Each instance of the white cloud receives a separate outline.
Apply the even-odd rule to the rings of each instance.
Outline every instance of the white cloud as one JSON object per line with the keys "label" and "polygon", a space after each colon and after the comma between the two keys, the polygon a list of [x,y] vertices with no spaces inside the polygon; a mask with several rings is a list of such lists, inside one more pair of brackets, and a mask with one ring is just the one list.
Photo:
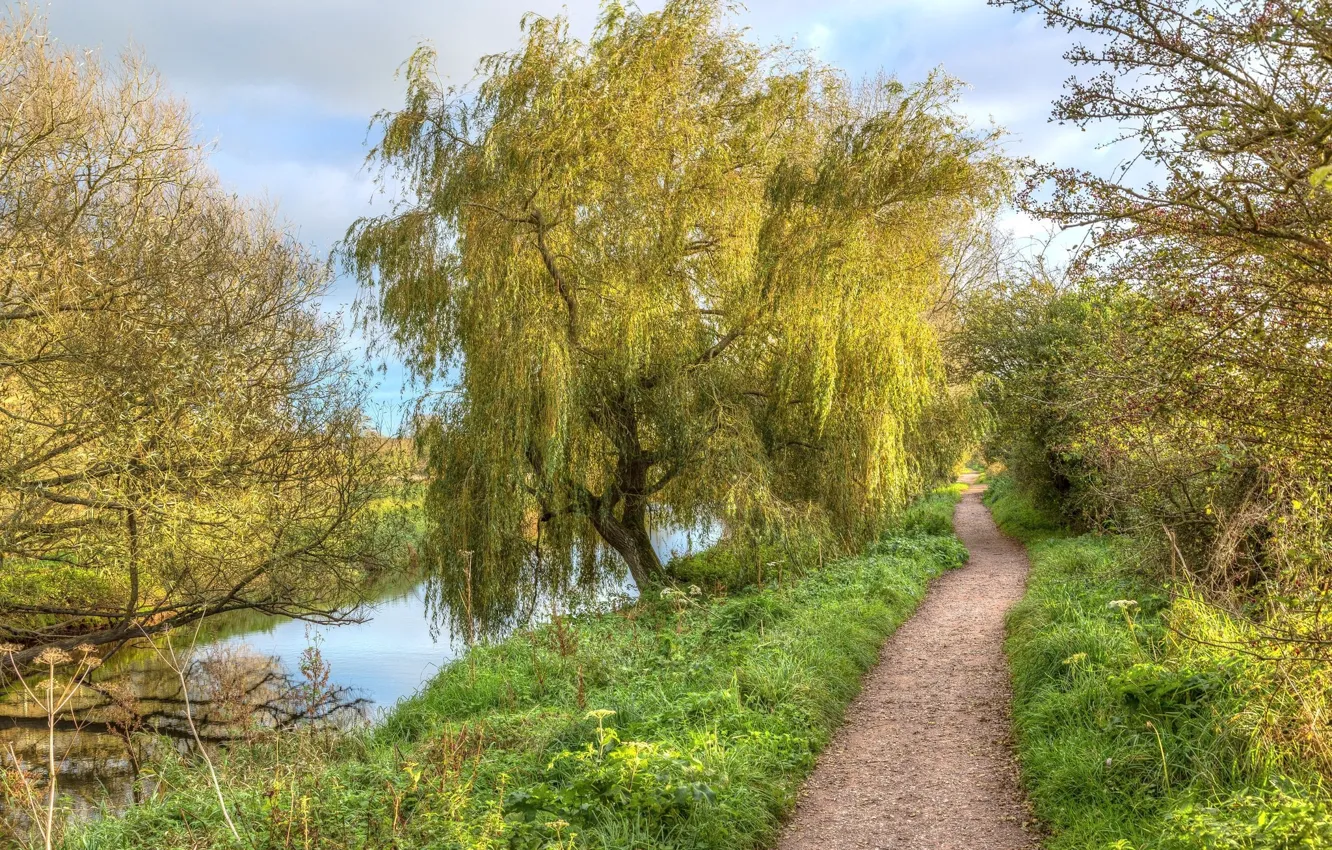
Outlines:
{"label": "white cloud", "polygon": [[825,58],[834,34],[830,28],[822,24],[815,24],[810,30],[808,35],[804,40],[805,45],[821,58]]}
{"label": "white cloud", "polygon": [[519,19],[529,9],[549,16],[561,13],[566,5],[573,27],[588,32],[597,13],[594,0],[487,0],[480,2],[425,0],[235,0],[115,0],[50,0],[49,15],[52,32],[65,43],[115,54],[132,41],[178,90],[197,104],[251,97],[257,92],[299,94],[336,113],[366,115],[397,103],[399,88],[392,75],[421,40],[431,40],[440,53],[440,71],[457,83],[467,82],[480,56],[510,48],[517,42]]}
{"label": "white cloud", "polygon": [[326,252],[340,238],[354,219],[365,214],[374,189],[370,175],[354,167],[292,160],[240,159],[221,152],[213,158],[213,165],[223,176],[230,188],[244,195],[273,202],[297,236],[317,250]]}

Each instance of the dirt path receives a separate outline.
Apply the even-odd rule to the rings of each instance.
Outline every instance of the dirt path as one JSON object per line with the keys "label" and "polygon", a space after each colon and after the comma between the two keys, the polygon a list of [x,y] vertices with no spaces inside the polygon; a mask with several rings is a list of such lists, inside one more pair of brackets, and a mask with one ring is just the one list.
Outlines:
{"label": "dirt path", "polygon": [[1018,784],[1010,740],[1009,677],[1002,649],[1004,611],[1022,595],[1028,563],[1022,547],[1000,534],[979,498],[983,488],[972,486],[955,513],[956,531],[971,553],[969,564],[937,580],[917,612],[884,646],[878,666],[867,675],[863,691],[849,709],[845,725],[823,753],[779,845],[779,850],[841,850],[845,848],[911,848],[915,850],[1011,850],[1036,847],[1036,840],[1024,826],[1028,816]]}

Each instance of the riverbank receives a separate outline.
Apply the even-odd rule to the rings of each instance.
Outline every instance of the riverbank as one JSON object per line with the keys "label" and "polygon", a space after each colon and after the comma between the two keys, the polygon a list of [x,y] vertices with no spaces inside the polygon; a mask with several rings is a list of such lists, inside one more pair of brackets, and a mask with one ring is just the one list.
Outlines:
{"label": "riverbank", "polygon": [[758,586],[727,595],[684,587],[609,614],[554,622],[472,651],[443,670],[421,693],[403,702],[375,730],[343,736],[308,731],[229,750],[217,761],[225,800],[242,840],[231,835],[215,795],[196,765],[168,760],[157,769],[162,795],[115,818],[87,825],[65,843],[78,848],[295,847],[758,847],[774,839],[779,823],[885,640],[916,608],[930,579],[963,562],[966,552],[951,531],[951,516],[960,488],[951,488],[926,500],[866,553],[801,573],[791,563]]}
{"label": "riverbank", "polygon": [[1252,691],[1260,673],[1244,653],[1182,639],[1176,631],[1192,618],[1190,631],[1228,629],[1224,622],[1198,623],[1206,614],[1186,596],[1177,596],[1143,564],[1142,552],[1131,539],[1106,535],[1073,535],[1027,500],[1006,476],[998,478],[986,497],[1000,528],[1027,544],[1033,565],[1026,596],[1009,614],[1007,647],[1014,678],[1014,721],[1025,783],[1037,815],[1052,833],[1045,845],[1049,850],[1111,847],[1117,850],[1278,850],[1332,846],[1332,818],[1315,769],[1256,732],[1253,713],[1273,704]]}
{"label": "riverbank", "polygon": [[[307,722],[309,672],[319,679],[318,721],[346,727],[377,721],[400,700],[417,692],[444,665],[467,650],[447,607],[437,607],[426,570],[411,569],[407,554],[419,546],[422,529],[419,494],[376,507],[387,517],[380,538],[384,551],[402,552],[400,569],[376,576],[362,588],[362,603],[348,611],[354,621],[325,626],[252,612],[236,612],[205,621],[198,634],[177,635],[177,649],[186,640],[191,646],[185,672],[196,725],[209,746],[253,738],[255,727],[287,729]],[[137,772],[165,744],[187,753],[196,745],[185,716],[180,680],[167,659],[146,646],[130,647],[105,660],[92,674],[57,721],[55,749],[60,758],[58,803],[76,822],[101,812],[114,816],[150,792],[156,781]],[[43,776],[49,745],[46,712],[17,686],[0,692],[0,754],[12,747],[19,763]],[[637,593],[631,582],[610,573],[593,582],[575,580],[558,593],[562,612],[609,611]],[[652,530],[652,541],[662,559],[685,555],[716,540],[704,532],[660,525]],[[0,847],[4,847],[8,819],[27,808],[0,789]],[[550,603],[524,597],[523,606],[535,612],[533,622],[550,615]],[[125,737],[128,730],[150,733]]]}

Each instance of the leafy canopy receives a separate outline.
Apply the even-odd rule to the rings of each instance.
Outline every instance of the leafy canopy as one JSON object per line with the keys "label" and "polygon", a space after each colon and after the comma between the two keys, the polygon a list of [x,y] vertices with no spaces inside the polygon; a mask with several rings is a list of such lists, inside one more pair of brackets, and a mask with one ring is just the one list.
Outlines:
{"label": "leafy canopy", "polygon": [[1191,623],[1184,606],[1177,606],[1176,630],[1254,660],[1252,693],[1263,693],[1266,744],[1291,747],[1290,728],[1307,729],[1298,746],[1327,766],[1328,735],[1296,718],[1324,717],[1331,649],[1332,504],[1327,446],[1332,437],[1332,305],[1327,292],[1332,273],[1332,96],[1332,4],[1317,0],[995,0],[995,4],[1043,14],[1048,24],[1082,37],[1066,56],[1088,73],[1070,81],[1053,117],[1081,125],[1110,120],[1127,146],[1128,165],[1108,176],[1053,165],[1037,168],[1025,198],[1027,211],[1088,232],[1072,270],[1078,285],[1059,289],[1037,281],[991,300],[968,319],[976,365],[1001,383],[990,397],[1006,421],[996,436],[1029,483],[1045,483],[1075,517],[1156,539],[1160,563],[1180,585],[1173,589],[1220,609]]}
{"label": "leafy canopy", "polygon": [[621,555],[640,584],[661,570],[648,538],[648,515],[686,525],[719,517],[735,535],[772,529],[809,512],[828,517],[845,537],[860,536],[954,458],[961,428],[926,311],[942,293],[953,237],[987,215],[1008,183],[1004,165],[993,153],[994,132],[973,132],[950,109],[958,84],[937,74],[913,88],[883,79],[858,87],[802,53],[755,45],[727,23],[727,7],[712,0],[671,0],[660,13],[646,14],[610,2],[587,44],[571,37],[566,20],[526,17],[520,49],[483,59],[474,88],[445,88],[433,75],[434,54],[423,46],[405,65],[407,96],[403,109],[381,115],[382,138],[369,157],[403,196],[391,214],[359,221],[348,231],[342,258],[368,289],[366,320],[381,322],[417,377],[449,384],[417,424],[433,481],[428,498],[437,559],[511,581],[529,567],[538,525],[545,568],[569,568],[573,551],[590,552],[589,528]]}
{"label": "leafy canopy", "polygon": [[1043,13],[1049,24],[1087,37],[1066,56],[1091,74],[1071,81],[1053,117],[1081,125],[1110,120],[1121,130],[1131,158],[1149,167],[1103,177],[1075,168],[1041,166],[1035,176],[1027,200],[1027,209],[1064,225],[1090,228],[1083,265],[1104,280],[1122,281],[1151,296],[1158,308],[1149,333],[1164,341],[1162,362],[1122,376],[1124,386],[1162,412],[1214,420],[1222,438],[1319,461],[1332,434],[1328,426],[1332,381],[1328,347],[1332,316],[1326,285],[1332,273],[1332,148],[1327,144],[1332,125],[1332,6],[1320,0],[1164,0],[1148,3],[1131,0],[991,0],[996,4]]}

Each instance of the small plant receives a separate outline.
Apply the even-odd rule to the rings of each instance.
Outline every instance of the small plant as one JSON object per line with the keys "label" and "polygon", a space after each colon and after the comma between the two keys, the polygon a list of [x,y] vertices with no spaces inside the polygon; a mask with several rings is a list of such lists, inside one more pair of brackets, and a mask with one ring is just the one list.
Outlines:
{"label": "small plant", "polygon": [[143,707],[133,687],[123,682],[112,681],[90,685],[108,700],[103,712],[108,731],[122,741],[134,779],[132,791],[136,803],[140,801],[141,787],[139,780],[143,761],[141,748],[136,742],[136,736],[146,728]]}
{"label": "small plant", "polygon": [[554,821],[546,822],[544,826],[555,833],[555,841],[554,845],[555,850],[572,850],[575,846],[574,841],[578,833],[571,831],[567,834],[567,846],[565,840],[564,830],[571,826],[568,822],[560,819]]}
{"label": "small plant", "polygon": [[304,716],[312,720],[318,717],[320,713],[334,698],[335,690],[331,684],[331,666],[322,654],[323,636],[317,631],[312,631],[307,625],[306,632],[307,645],[302,651],[299,662],[299,668],[302,678],[298,691],[301,702],[300,709]]}
{"label": "small plant", "polygon": [[[228,829],[237,842],[241,842],[241,836],[231,816],[215,766],[201,737],[194,716],[187,678],[188,657],[177,653],[170,632],[165,632],[161,646],[145,632],[144,637],[164,666],[175,673],[180,685],[180,693],[185,707],[185,719],[200,756],[207,767],[209,779]],[[191,652],[197,644],[199,626],[203,623],[201,618],[197,621],[190,647]]]}
{"label": "small plant", "polygon": [[[86,678],[101,662],[91,645],[83,644],[75,648],[76,657],[61,648],[51,647],[44,650],[34,659],[39,670],[44,668],[45,678],[39,682],[28,682],[14,655],[23,647],[12,644],[0,644],[0,652],[7,657],[14,676],[26,697],[39,706],[47,722],[46,770],[44,794],[32,772],[24,767],[11,742],[6,749],[10,764],[4,778],[4,790],[27,814],[45,850],[51,850],[56,841],[59,827],[56,818],[59,776],[55,739],[56,722],[66,710],[83,685]],[[73,669],[63,682],[56,678],[57,670],[73,664]]]}
{"label": "small plant", "polygon": [[586,715],[597,720],[596,739],[577,751],[563,750],[547,766],[548,780],[508,794],[504,807],[522,823],[549,823],[550,817],[572,823],[592,811],[604,808],[667,822],[683,817],[693,806],[713,802],[717,796],[711,784],[712,774],[698,757],[657,742],[623,741],[616,730],[603,723],[613,712],[599,709]]}
{"label": "small plant", "polygon": [[1136,599],[1117,599],[1109,602],[1106,607],[1120,612],[1132,636],[1137,643],[1137,634],[1135,616],[1140,606]]}
{"label": "small plant", "polygon": [[469,649],[474,646],[476,638],[475,630],[476,624],[473,606],[473,552],[469,550],[462,550],[458,553],[462,556],[462,567],[464,575],[464,585],[462,601],[465,620],[465,627],[464,634],[466,645]]}
{"label": "small plant", "polygon": [[254,706],[257,690],[265,683],[261,678],[256,682],[255,673],[258,659],[247,646],[228,643],[221,643],[207,646],[189,654],[193,657],[188,661],[187,678],[195,689],[199,704],[207,707],[198,720],[206,726],[213,725],[220,728],[227,735],[239,733],[249,739],[257,732],[254,723]]}
{"label": "small plant", "polygon": [[674,610],[676,615],[676,634],[682,633],[684,628],[684,615],[687,608],[696,601],[703,591],[697,586],[692,584],[687,592],[673,587],[663,588],[660,593],[662,599],[668,602]]}
{"label": "small plant", "polygon": [[606,731],[604,726],[604,722],[607,718],[612,717],[617,713],[613,710],[605,709],[597,709],[587,713],[586,718],[597,720],[597,731],[598,743],[603,746],[606,739]]}
{"label": "small plant", "polygon": [[1217,848],[1242,848],[1246,850],[1299,850],[1332,846],[1332,813],[1325,804],[1309,799],[1307,792],[1288,780],[1275,779],[1267,790],[1242,792],[1208,805],[1189,804],[1170,814],[1166,821],[1166,831],[1160,843],[1161,850],[1213,850]]}
{"label": "small plant", "polygon": [[556,650],[562,658],[567,658],[576,653],[578,646],[578,637],[574,630],[570,628],[568,618],[561,614],[557,600],[552,594],[551,601],[551,636]]}
{"label": "small plant", "polygon": [[531,651],[531,664],[537,698],[541,698],[545,696],[546,671],[540,655],[537,632],[532,630],[528,632]]}

